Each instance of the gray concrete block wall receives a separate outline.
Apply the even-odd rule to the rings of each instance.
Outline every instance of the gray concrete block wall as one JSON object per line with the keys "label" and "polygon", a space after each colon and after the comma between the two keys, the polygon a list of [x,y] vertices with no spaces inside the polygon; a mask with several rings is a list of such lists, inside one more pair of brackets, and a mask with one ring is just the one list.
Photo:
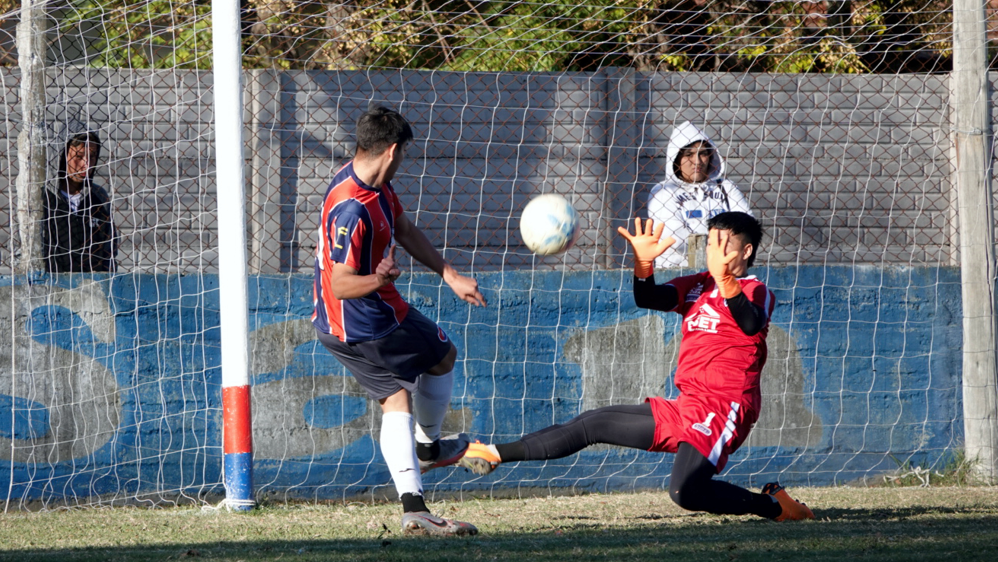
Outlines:
{"label": "gray concrete block wall", "polygon": [[[253,271],[311,271],[318,210],[329,179],[352,154],[354,121],[371,102],[401,108],[418,134],[395,184],[411,215],[453,263],[485,269],[508,267],[616,267],[630,263],[614,229],[629,217],[643,214],[649,189],[664,177],[666,146],[673,126],[690,119],[706,130],[727,159],[727,177],[740,186],[768,231],[759,263],[956,263],[955,218],[951,199],[948,76],[743,75],[703,73],[645,74],[619,68],[596,73],[516,74],[401,72],[304,72],[246,71],[244,103],[249,245]],[[193,71],[114,71],[67,67],[50,70],[48,126],[52,169],[66,131],[90,123],[105,137],[105,153],[97,179],[113,194],[115,216],[123,235],[120,259],[123,271],[215,271],[216,263],[214,142],[211,76]],[[564,256],[536,258],[519,245],[518,214],[531,197],[544,191],[568,194],[582,215],[584,230],[579,245]],[[16,71],[0,70],[5,102],[0,147],[5,177],[0,233],[4,271],[9,271],[10,210],[16,174],[15,138],[20,125]]]}
{"label": "gray concrete block wall", "polygon": [[[122,235],[118,258],[121,271],[195,271],[204,266],[215,268],[215,201],[210,74],[167,71],[115,71],[81,67],[48,70],[46,125],[50,177],[54,175],[66,138],[73,133],[95,128],[101,136],[104,147],[95,180],[111,193],[115,221]],[[20,124],[20,115],[7,120],[15,134]],[[9,236],[9,222],[5,221],[0,236]],[[3,84],[13,77],[8,69],[3,69]],[[5,273],[11,269],[7,258],[1,266]],[[16,162],[13,146],[7,158]],[[6,107],[18,108],[16,102]]]}
{"label": "gray concrete block wall", "polygon": [[[297,118],[307,118],[306,126],[297,125],[308,136],[309,126],[323,124],[337,136],[335,142],[312,151],[303,150],[297,171],[299,190],[298,220],[307,234],[299,237],[299,262],[311,264],[318,208],[330,178],[352,153],[353,122],[372,102],[396,105],[405,91],[402,109],[416,131],[417,140],[409,150],[396,184],[402,200],[436,245],[456,264],[490,268],[530,264],[533,257],[519,246],[516,217],[531,195],[557,190],[579,199],[601,190],[606,171],[601,144],[602,104],[603,94],[598,81],[583,75],[575,77],[539,75],[497,80],[495,75],[412,73],[403,82],[397,73],[376,74],[357,83],[356,91],[338,91],[346,81],[337,73],[300,73],[295,75]],[[311,169],[326,174],[321,181],[301,182]],[[586,257],[581,248],[572,258],[577,264]],[[502,90],[514,84],[518,90]],[[335,115],[336,125],[327,124]],[[596,239],[590,231],[587,240]]]}
{"label": "gray concrete block wall", "polygon": [[[647,82],[645,105],[654,126],[647,129],[646,144],[653,146],[642,170],[642,184],[652,184],[664,175],[664,148],[673,125],[688,119],[705,129],[727,158],[727,177],[741,187],[767,228],[768,235],[759,258],[767,263],[949,263],[954,257],[955,243],[948,198],[951,189],[948,126],[948,83],[941,77],[908,75],[901,76],[761,75],[720,78],[710,83],[710,76],[656,75]],[[725,89],[737,84],[737,92]]]}

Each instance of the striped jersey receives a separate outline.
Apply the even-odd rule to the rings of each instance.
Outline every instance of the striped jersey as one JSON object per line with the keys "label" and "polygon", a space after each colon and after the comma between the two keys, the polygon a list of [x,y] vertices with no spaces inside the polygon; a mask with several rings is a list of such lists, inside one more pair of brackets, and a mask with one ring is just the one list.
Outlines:
{"label": "striped jersey", "polygon": [[720,294],[713,278],[707,271],[674,279],[667,283],[677,289],[679,299],[675,311],[683,316],[681,331],[683,335],[674,382],[681,392],[691,394],[708,393],[737,399],[744,394],[760,394],[760,374],[767,358],[766,338],[769,326],[768,321],[776,305],[776,299],[772,292],[753,275],[738,279],[744,294],[750,302],[763,310],[767,320],[765,327],[757,334],[750,336],[742,332],[728,308],[726,301]]}
{"label": "striped jersey", "polygon": [[363,297],[340,300],[333,295],[331,277],[333,263],[344,264],[356,270],[358,275],[371,275],[386,255],[394,237],[395,220],[404,211],[389,182],[378,188],[366,185],[355,175],[352,161],[336,173],[324,197],[315,258],[313,323],[318,330],[336,336],[343,342],[354,342],[374,340],[388,335],[404,320],[409,308],[392,282]]}

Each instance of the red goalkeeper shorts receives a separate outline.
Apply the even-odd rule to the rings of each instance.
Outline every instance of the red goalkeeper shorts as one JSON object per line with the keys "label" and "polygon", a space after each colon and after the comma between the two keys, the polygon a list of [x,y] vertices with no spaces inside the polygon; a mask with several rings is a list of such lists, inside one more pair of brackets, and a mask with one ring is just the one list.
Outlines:
{"label": "red goalkeeper shorts", "polygon": [[718,474],[722,471],[730,454],[736,451],[748,436],[758,416],[757,401],[733,401],[727,398],[704,396],[688,396],[681,393],[675,401],[657,397],[647,398],[646,402],[650,403],[655,421],[655,438],[650,451],[675,453],[680,443],[685,442],[693,446],[714,464]]}

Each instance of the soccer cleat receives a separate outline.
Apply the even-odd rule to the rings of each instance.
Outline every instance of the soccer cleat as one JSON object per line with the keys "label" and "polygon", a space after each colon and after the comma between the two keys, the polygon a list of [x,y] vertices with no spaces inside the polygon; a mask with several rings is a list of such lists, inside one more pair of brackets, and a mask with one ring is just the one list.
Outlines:
{"label": "soccer cleat", "polygon": [[428,512],[409,512],[402,515],[402,529],[404,534],[420,535],[449,536],[477,535],[478,530],[475,526],[469,523],[447,519],[435,516]]}
{"label": "soccer cleat", "polygon": [[440,449],[437,459],[425,461],[419,461],[421,474],[433,469],[455,464],[461,459],[468,447],[470,439],[467,434],[461,433],[460,434],[444,437],[438,440]]}
{"label": "soccer cleat", "polygon": [[764,485],[762,489],[762,493],[767,494],[777,499],[782,509],[781,514],[773,520],[777,521],[815,519],[814,515],[811,509],[806,506],[803,502],[799,502],[790,497],[782,486],[775,482]]}
{"label": "soccer cleat", "polygon": [[486,475],[490,473],[501,463],[501,459],[497,451],[493,445],[485,445],[476,440],[476,442],[469,445],[465,453],[458,463],[459,466],[466,468],[479,475]]}

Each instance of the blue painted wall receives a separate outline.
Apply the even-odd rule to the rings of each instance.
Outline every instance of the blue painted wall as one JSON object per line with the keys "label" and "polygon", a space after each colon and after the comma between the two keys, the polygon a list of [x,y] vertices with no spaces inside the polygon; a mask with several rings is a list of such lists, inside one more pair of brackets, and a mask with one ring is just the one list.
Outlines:
{"label": "blue painted wall", "polygon": [[[958,449],[962,439],[960,286],[957,268],[843,267],[762,268],[757,271],[780,300],[772,324],[788,333],[800,357],[803,406],[820,419],[821,435],[811,446],[754,446],[741,449],[732,460],[724,477],[751,486],[777,478],[787,484],[825,485],[874,476],[906,462],[923,466],[944,464]],[[29,285],[65,291],[94,280],[109,303],[115,329],[114,342],[101,342],[79,312],[50,304],[35,306],[25,320],[21,344],[59,348],[111,371],[117,386],[118,428],[101,446],[79,457],[50,461],[9,455],[0,461],[0,482],[11,484],[5,495],[10,501],[80,500],[96,494],[107,497],[200,495],[222,492],[219,328],[217,275],[122,275],[112,278],[34,277]],[[428,317],[436,319],[460,348],[452,407],[463,414],[464,430],[484,441],[504,441],[579,414],[585,390],[582,366],[564,359],[564,342],[581,331],[602,329],[654,314],[663,317],[663,342],[678,334],[678,316],[636,309],[630,294],[630,270],[589,272],[495,272],[477,276],[490,306],[476,310],[460,301],[432,275],[418,272],[401,279],[402,294]],[[437,470],[424,476],[428,490],[501,492],[531,487],[570,487],[598,492],[663,486],[672,467],[669,455],[601,448],[557,461],[504,466],[483,479],[462,470]],[[387,489],[389,478],[371,433],[362,431],[341,447],[283,458],[256,458],[254,480],[260,492],[284,497],[337,498]],[[311,276],[283,275],[250,278],[251,330],[307,320],[311,312]],[[26,452],[49,431],[51,406],[19,394],[8,370],[0,374],[0,443]],[[281,383],[293,394],[299,384],[334,376],[348,384],[349,376],[316,341],[303,341],[277,370],[252,373],[254,384]],[[332,431],[369,416],[371,403],[355,390],[294,400],[311,429]],[[4,278],[0,283],[15,295],[28,284],[24,279]],[[665,393],[676,393],[668,380]]]}

